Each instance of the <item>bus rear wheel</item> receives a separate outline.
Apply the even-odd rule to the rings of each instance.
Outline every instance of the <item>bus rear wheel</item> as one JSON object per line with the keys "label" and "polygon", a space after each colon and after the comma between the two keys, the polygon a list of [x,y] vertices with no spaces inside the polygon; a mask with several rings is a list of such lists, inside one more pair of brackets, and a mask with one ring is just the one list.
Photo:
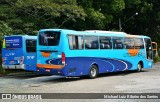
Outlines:
{"label": "bus rear wheel", "polygon": [[142,66],[139,62],[137,66],[137,71],[140,72],[142,71]]}
{"label": "bus rear wheel", "polygon": [[97,77],[98,73],[98,69],[97,66],[93,65],[92,65],[90,69],[89,76],[89,78],[93,79]]}

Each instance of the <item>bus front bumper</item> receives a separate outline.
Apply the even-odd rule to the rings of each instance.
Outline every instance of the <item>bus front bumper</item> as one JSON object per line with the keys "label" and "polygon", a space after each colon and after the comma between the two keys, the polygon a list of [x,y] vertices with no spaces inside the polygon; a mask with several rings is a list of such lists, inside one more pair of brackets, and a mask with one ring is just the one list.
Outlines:
{"label": "bus front bumper", "polygon": [[23,64],[19,65],[3,65],[1,66],[5,69],[25,69],[25,65]]}

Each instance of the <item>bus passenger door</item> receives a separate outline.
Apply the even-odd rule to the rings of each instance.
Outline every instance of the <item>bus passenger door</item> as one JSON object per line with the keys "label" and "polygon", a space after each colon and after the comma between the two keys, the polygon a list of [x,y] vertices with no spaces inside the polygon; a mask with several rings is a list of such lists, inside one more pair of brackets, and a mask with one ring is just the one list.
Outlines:
{"label": "bus passenger door", "polygon": [[153,52],[152,48],[152,44],[150,39],[146,38],[144,39],[145,41],[145,47],[146,53],[146,57],[148,60],[152,60],[153,58],[153,54],[152,50]]}

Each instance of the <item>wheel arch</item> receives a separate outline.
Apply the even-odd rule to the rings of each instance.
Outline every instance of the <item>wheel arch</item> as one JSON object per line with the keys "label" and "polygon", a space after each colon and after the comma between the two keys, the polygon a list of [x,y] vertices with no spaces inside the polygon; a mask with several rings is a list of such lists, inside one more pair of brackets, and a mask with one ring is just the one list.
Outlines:
{"label": "wheel arch", "polygon": [[143,69],[144,67],[144,62],[141,60],[137,63],[140,64]]}

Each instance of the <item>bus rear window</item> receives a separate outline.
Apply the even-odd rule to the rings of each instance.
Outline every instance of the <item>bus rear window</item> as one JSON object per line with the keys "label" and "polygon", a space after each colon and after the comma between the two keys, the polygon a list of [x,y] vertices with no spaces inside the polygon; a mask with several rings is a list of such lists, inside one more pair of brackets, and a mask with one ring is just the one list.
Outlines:
{"label": "bus rear window", "polygon": [[40,32],[39,35],[39,45],[48,46],[57,46],[59,44],[60,36],[60,32],[50,31],[46,31],[44,32]]}
{"label": "bus rear window", "polygon": [[36,52],[36,40],[34,39],[27,39],[26,42],[26,52]]}
{"label": "bus rear window", "polygon": [[4,46],[3,44],[4,48],[22,48],[22,37],[20,36],[16,36],[12,37],[6,37],[3,42],[4,44]]}

